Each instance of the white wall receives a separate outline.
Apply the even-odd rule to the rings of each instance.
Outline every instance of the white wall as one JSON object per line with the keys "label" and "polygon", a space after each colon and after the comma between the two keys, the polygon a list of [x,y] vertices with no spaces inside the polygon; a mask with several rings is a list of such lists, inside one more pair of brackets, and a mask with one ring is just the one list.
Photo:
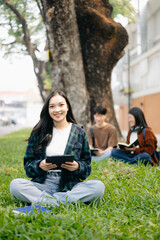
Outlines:
{"label": "white wall", "polygon": [[148,48],[150,48],[156,44],[160,42],[160,1],[158,0],[149,0],[148,5],[148,25],[147,23],[148,30]]}
{"label": "white wall", "polygon": [[[149,0],[147,4],[147,21],[145,20],[143,24],[140,22],[137,23],[143,25],[146,24],[147,28],[147,39],[145,39],[148,45],[148,50],[143,53],[139,55],[137,43],[138,39],[136,35],[138,32],[138,28],[137,24],[131,24],[126,27],[127,31],[129,35],[129,46],[126,47],[126,52],[125,56],[121,59],[115,68],[114,72],[117,77],[116,78],[119,83],[119,92],[122,87],[126,88],[128,84],[128,57],[127,55],[129,47],[130,51],[130,81],[132,92],[133,92],[132,97],[133,98],[139,97],[160,92],[160,0]],[[113,92],[114,100],[116,97]],[[140,16],[141,19],[146,19],[144,18]],[[142,41],[141,44],[145,44]],[[117,96],[117,92],[115,90],[116,94]],[[118,102],[115,100],[116,104]]]}

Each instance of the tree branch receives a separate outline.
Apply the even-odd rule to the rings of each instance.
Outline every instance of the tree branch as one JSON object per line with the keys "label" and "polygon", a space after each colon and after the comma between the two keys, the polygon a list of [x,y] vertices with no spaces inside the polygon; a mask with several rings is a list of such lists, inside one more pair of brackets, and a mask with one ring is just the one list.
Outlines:
{"label": "tree branch", "polygon": [[13,42],[5,43],[1,43],[2,47],[3,46],[13,45],[18,42],[14,41]]}
{"label": "tree branch", "polygon": [[32,59],[34,67],[34,71],[38,81],[38,85],[40,92],[41,96],[44,102],[45,97],[44,96],[43,78],[41,76],[41,72],[39,67],[41,66],[42,62],[36,57],[35,50],[36,50],[34,46],[31,41],[30,36],[30,34],[28,28],[27,23],[25,19],[22,14],[18,11],[16,7],[11,4],[10,1],[6,0],[3,0],[4,2],[17,17],[20,22],[21,23],[24,35],[24,43],[26,47],[28,52]]}
{"label": "tree branch", "polygon": [[38,0],[35,0],[39,9],[41,15],[43,20],[43,22],[45,22],[44,13],[43,9],[40,4]]}
{"label": "tree branch", "polygon": [[4,0],[4,2],[17,17],[22,25],[24,36],[25,46],[26,46],[29,53],[32,58],[36,59],[36,56],[34,52],[34,47],[32,43],[31,44],[30,36],[28,28],[26,21],[23,16],[16,8],[16,7],[11,4],[10,1],[6,0]]}

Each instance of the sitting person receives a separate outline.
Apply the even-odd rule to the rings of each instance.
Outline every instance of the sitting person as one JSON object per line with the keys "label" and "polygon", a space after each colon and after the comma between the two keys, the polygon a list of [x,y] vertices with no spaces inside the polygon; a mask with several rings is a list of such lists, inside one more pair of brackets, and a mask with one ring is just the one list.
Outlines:
{"label": "sitting person", "polygon": [[88,129],[87,134],[89,142],[90,148],[90,149],[94,148],[98,148],[98,151],[94,151],[95,156],[92,156],[92,160],[99,161],[107,158],[110,157],[111,151],[114,145],[115,146],[116,146],[118,141],[117,138],[117,132],[115,127],[105,121],[107,114],[107,109],[100,105],[94,108],[94,117],[95,123],[92,127]]}
{"label": "sitting person", "polygon": [[118,147],[113,149],[110,156],[117,160],[123,161],[126,163],[131,163],[129,164],[135,163],[142,162],[145,164],[150,163],[148,164],[154,165],[159,162],[158,161],[157,159],[154,155],[154,151],[156,150],[157,144],[157,140],[155,136],[151,130],[148,126],[146,122],[145,117],[141,109],[137,107],[135,107],[129,110],[128,119],[130,128],[127,136],[127,140],[126,143],[128,144],[134,142],[137,138],[138,140],[139,145],[135,146],[131,148],[124,148],[124,150],[118,149]]}
{"label": "sitting person", "polygon": [[[68,98],[60,91],[53,91],[48,97],[42,109],[39,121],[33,129],[29,139],[24,158],[24,166],[27,176],[32,179],[31,181],[27,179],[14,179],[10,185],[10,191],[13,196],[21,201],[32,204],[41,205],[50,204],[59,206],[59,202],[63,203],[80,201],[86,203],[103,197],[105,186],[101,181],[95,180],[81,181],[86,179],[91,173],[91,156],[87,137],[83,128],[76,124]],[[58,170],[56,164],[46,162],[46,158],[49,156],[55,156],[58,155],[74,155],[74,161],[62,163],[61,168]]]}

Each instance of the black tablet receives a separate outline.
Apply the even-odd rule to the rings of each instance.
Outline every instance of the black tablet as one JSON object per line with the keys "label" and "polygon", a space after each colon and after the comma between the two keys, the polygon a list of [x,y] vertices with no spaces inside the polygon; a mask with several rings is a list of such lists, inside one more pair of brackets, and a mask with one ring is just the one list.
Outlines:
{"label": "black tablet", "polygon": [[73,162],[74,158],[74,156],[72,155],[57,155],[53,156],[48,156],[46,159],[46,163],[51,163],[55,164],[59,167],[60,167],[62,163],[69,162]]}

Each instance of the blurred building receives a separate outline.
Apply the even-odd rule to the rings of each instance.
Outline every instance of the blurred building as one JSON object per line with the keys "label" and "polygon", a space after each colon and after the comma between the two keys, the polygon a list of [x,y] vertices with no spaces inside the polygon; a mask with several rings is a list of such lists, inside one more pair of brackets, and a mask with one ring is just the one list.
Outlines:
{"label": "blurred building", "polygon": [[160,111],[158,106],[160,102],[160,32],[160,0],[137,0],[139,4],[138,11],[137,22],[134,24],[130,24],[126,26],[127,31],[129,35],[129,43],[125,50],[125,55],[118,63],[114,70],[114,75],[117,82],[117,86],[113,90],[113,96],[116,107],[116,112],[118,121],[122,132],[128,131],[128,109],[135,106],[140,107],[143,111],[146,117],[148,124],[156,135],[160,137]]}
{"label": "blurred building", "polygon": [[0,92],[0,126],[5,126],[9,125],[14,124],[32,127],[36,124],[39,119],[40,113],[42,106],[42,102],[41,98],[38,93],[31,89],[23,92],[7,91]]}

